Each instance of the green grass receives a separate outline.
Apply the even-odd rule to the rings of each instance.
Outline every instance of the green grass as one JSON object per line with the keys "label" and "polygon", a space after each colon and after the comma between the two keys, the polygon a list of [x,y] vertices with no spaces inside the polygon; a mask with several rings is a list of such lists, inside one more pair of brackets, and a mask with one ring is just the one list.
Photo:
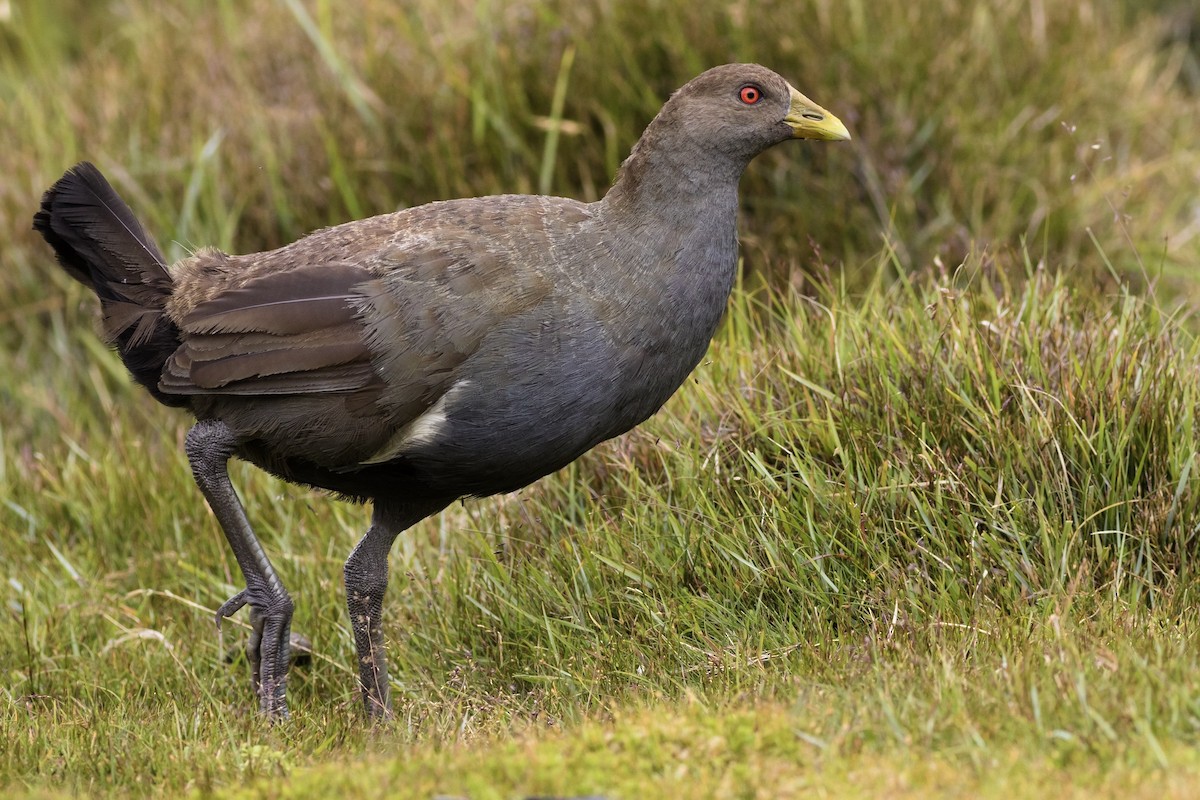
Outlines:
{"label": "green grass", "polygon": [[[0,792],[7,796],[431,796],[784,797],[810,792],[853,797],[1041,796],[1186,797],[1199,776],[1200,712],[1195,418],[1200,398],[1194,272],[1199,263],[1196,52],[1183,4],[1091,3],[713,3],[361,3],[353,14],[322,0],[270,4],[18,1],[0,25],[0,124],[12,143],[0,151],[0,492]],[[237,466],[233,480],[297,604],[295,627],[314,641],[314,663],[292,672],[292,721],[272,728],[252,713],[250,692],[239,619],[217,639],[212,611],[239,586],[238,569],[191,479],[181,445],[188,421],[139,393],[94,334],[92,300],[51,266],[48,251],[26,230],[40,191],[77,157],[96,160],[173,254],[208,243],[244,252],[282,243],[313,227],[445,196],[541,190],[594,199],[666,93],[708,64],[736,59],[766,62],[851,125],[853,145],[780,147],[753,165],[743,184],[745,275],[707,360],[669,405],[647,424],[517,495],[457,505],[396,543],[386,621],[397,722],[380,730],[362,726],[340,578],[342,561],[367,523],[367,512]]]}

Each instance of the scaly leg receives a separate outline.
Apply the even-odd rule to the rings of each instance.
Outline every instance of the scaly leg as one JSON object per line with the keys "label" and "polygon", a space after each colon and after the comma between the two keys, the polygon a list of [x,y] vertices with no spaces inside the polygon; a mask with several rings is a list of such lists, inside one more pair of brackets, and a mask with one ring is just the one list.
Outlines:
{"label": "scaly leg", "polygon": [[228,461],[235,451],[238,443],[237,438],[225,424],[219,421],[204,421],[196,424],[186,436],[186,449],[196,482],[221,526],[246,582],[246,589],[231,598],[217,612],[218,621],[248,604],[251,608],[252,635],[249,650],[253,672],[252,680],[263,713],[272,718],[286,718],[288,714],[286,702],[286,675],[288,666],[290,623],[293,611],[293,604],[254,534],[228,476]]}
{"label": "scaly leg", "polygon": [[388,553],[398,534],[423,519],[445,508],[450,500],[431,500],[415,503],[391,503],[381,500],[376,501],[370,528],[356,546],[345,563],[344,570],[347,603],[359,661],[360,686],[367,715],[374,720],[390,717],[389,686],[381,618],[383,597],[388,583]]}

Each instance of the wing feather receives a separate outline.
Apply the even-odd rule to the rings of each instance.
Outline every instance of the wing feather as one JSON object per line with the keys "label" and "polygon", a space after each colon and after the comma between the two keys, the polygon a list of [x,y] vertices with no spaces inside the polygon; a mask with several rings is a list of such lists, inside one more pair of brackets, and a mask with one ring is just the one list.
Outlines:
{"label": "wing feather", "polygon": [[197,305],[180,320],[183,343],[165,366],[159,385],[165,393],[191,395],[292,395],[335,392],[352,393],[365,389],[376,379],[359,310],[364,297],[359,287],[373,278],[365,269],[345,264],[317,264],[263,274]]}

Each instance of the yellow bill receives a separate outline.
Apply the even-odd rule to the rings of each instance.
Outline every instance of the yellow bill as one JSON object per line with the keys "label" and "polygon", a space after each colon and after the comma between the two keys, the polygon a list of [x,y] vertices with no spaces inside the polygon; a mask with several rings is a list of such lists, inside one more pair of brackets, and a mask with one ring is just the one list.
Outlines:
{"label": "yellow bill", "polygon": [[808,98],[790,85],[791,101],[789,111],[783,120],[793,129],[793,138],[801,138],[838,141],[852,138],[846,127],[837,117]]}

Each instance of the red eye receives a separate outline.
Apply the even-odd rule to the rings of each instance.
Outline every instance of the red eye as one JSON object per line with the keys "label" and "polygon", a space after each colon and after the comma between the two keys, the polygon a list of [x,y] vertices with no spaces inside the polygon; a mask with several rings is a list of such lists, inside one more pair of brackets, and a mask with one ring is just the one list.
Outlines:
{"label": "red eye", "polygon": [[741,88],[739,92],[739,98],[744,104],[751,105],[755,104],[761,100],[762,95],[761,90],[757,87],[752,85],[748,85]]}

